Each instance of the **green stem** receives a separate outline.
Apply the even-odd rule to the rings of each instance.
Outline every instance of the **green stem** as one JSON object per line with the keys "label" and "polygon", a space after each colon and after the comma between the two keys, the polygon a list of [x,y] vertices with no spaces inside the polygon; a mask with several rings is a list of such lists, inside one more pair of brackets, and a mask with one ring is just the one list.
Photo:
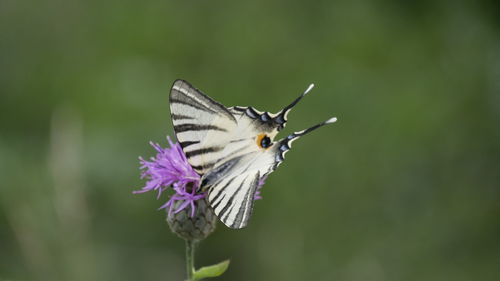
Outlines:
{"label": "green stem", "polygon": [[195,270],[194,265],[194,259],[195,245],[195,241],[186,239],[186,263],[187,277],[187,281],[193,281],[193,275]]}

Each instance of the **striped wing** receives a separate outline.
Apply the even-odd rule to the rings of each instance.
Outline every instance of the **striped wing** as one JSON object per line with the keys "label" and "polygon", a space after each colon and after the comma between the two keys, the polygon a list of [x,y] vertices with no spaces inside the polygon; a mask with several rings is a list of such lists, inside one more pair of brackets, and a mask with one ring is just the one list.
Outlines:
{"label": "striped wing", "polygon": [[209,194],[211,198],[209,201],[210,205],[219,219],[227,226],[231,228],[238,229],[245,227],[251,215],[253,208],[254,197],[260,177],[260,173],[250,172],[238,174],[223,178],[217,185],[210,189]]}
{"label": "striped wing", "polygon": [[233,157],[226,161],[219,163],[210,171],[202,177],[202,187],[208,190],[207,200],[220,220],[228,227],[239,229],[246,226],[252,213],[254,197],[258,183],[261,178],[270,174],[284,161],[285,154],[291,149],[292,142],[304,135],[324,125],[336,122],[336,117],[301,131],[292,134],[274,143],[268,148],[244,153]]}
{"label": "striped wing", "polygon": [[255,193],[257,189],[258,183],[262,176],[266,175],[272,172],[277,165],[276,158],[272,150],[268,150],[263,152],[253,152],[238,156],[217,166],[203,177],[202,185],[208,189],[208,193],[207,200],[217,216],[227,227],[239,229],[246,226],[252,213]]}
{"label": "striped wing", "polygon": [[176,80],[171,88],[170,97],[170,103],[171,115],[176,136],[186,156],[189,163],[199,174],[203,174],[207,169],[206,164],[214,162],[218,159],[222,159],[222,153],[226,146],[231,141],[231,136],[237,126],[236,120],[230,111],[219,103],[213,100],[192,86],[188,82],[181,80]]}
{"label": "striped wing", "polygon": [[190,164],[201,176],[220,163],[250,152],[258,152],[260,148],[256,145],[256,137],[260,134],[265,134],[273,138],[286,122],[279,118],[272,118],[277,115],[266,112],[261,112],[251,107],[237,107],[227,108],[207,96],[184,80],[176,80],[172,87],[170,95],[170,103],[171,115],[176,136]]}

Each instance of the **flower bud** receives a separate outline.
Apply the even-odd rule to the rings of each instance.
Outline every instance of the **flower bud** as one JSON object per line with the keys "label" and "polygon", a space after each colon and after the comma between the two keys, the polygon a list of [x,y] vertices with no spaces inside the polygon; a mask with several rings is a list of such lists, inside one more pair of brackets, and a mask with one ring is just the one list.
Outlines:
{"label": "flower bud", "polygon": [[[171,213],[167,215],[167,221],[172,231],[182,238],[188,240],[196,240],[198,241],[204,239],[215,230],[217,219],[212,209],[209,207],[204,198],[194,201],[196,207],[194,216],[191,216],[191,212],[190,208],[185,208],[176,213]],[[174,203],[173,209],[176,209],[184,202],[178,201]]]}

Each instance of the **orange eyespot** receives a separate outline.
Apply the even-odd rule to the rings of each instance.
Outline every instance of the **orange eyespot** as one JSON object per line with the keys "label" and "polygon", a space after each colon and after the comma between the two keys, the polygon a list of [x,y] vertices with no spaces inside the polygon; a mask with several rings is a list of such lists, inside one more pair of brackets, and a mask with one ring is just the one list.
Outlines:
{"label": "orange eyespot", "polygon": [[257,145],[261,148],[268,148],[271,144],[271,139],[265,134],[259,134],[256,139],[256,141]]}

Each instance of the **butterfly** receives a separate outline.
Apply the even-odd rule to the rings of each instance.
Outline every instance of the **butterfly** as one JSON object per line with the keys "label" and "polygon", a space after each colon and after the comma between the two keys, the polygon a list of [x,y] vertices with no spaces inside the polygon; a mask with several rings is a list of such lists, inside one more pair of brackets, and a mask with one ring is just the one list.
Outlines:
{"label": "butterfly", "polygon": [[171,115],[174,131],[188,162],[201,177],[199,189],[207,192],[206,200],[220,220],[228,227],[238,229],[246,226],[252,213],[255,194],[259,180],[273,172],[284,160],[285,153],[290,150],[292,142],[302,136],[324,125],[336,122],[335,117],[304,130],[293,133],[282,139],[274,141],[275,135],[286,126],[288,112],[315,86],[310,84],[307,90],[287,106],[277,113],[261,112],[252,107],[246,107],[236,106],[227,108],[203,93],[184,80],[176,80],[171,89],[169,98]]}

